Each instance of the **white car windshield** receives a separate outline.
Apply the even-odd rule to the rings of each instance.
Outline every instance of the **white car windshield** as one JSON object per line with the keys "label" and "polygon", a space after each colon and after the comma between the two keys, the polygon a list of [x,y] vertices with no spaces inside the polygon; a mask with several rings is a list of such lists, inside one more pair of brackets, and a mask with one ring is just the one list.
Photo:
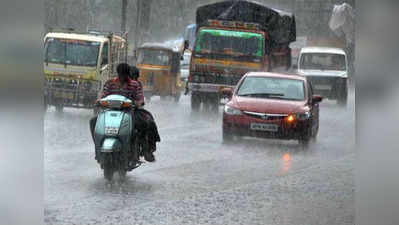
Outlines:
{"label": "white car windshield", "polygon": [[305,53],[301,55],[300,68],[306,70],[324,70],[345,71],[346,69],[346,60],[345,55],[340,54],[322,53]]}

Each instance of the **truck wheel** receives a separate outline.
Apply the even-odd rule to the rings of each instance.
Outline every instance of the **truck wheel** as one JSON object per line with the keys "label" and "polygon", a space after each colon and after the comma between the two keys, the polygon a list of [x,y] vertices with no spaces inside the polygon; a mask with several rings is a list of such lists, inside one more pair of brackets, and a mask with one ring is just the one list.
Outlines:
{"label": "truck wheel", "polygon": [[346,107],[348,98],[348,92],[347,83],[345,82],[346,83],[342,85],[339,91],[338,95],[337,104],[342,107]]}
{"label": "truck wheel", "polygon": [[201,100],[199,95],[196,93],[192,93],[191,98],[191,107],[192,111],[196,111],[195,112],[199,111],[200,107]]}

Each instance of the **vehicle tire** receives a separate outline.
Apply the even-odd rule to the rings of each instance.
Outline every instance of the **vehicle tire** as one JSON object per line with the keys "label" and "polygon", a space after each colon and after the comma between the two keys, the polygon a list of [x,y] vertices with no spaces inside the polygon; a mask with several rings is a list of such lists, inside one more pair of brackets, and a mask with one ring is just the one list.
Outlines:
{"label": "vehicle tire", "polygon": [[105,154],[104,157],[104,162],[103,166],[104,178],[109,181],[111,182],[113,178],[114,170],[112,160],[112,155],[110,154]]}
{"label": "vehicle tire", "polygon": [[192,111],[197,112],[199,111],[201,102],[200,96],[196,93],[192,93],[191,98],[191,107]]}
{"label": "vehicle tire", "polygon": [[310,138],[302,138],[304,139],[299,139],[298,141],[301,148],[304,150],[308,149],[310,144]]}
{"label": "vehicle tire", "polygon": [[298,141],[302,149],[305,150],[309,148],[310,142],[312,138],[312,135],[310,127],[306,132],[305,130],[305,134],[301,137],[300,138]]}
{"label": "vehicle tire", "polygon": [[223,128],[222,135],[223,143],[227,144],[232,142],[233,140],[233,135],[224,129]]}
{"label": "vehicle tire", "polygon": [[119,180],[121,181],[123,181],[127,178],[126,177],[127,172],[125,168],[121,168],[121,170],[120,168],[118,172],[119,176]]}
{"label": "vehicle tire", "polygon": [[345,82],[341,87],[339,90],[340,90],[338,94],[337,104],[342,107],[346,107],[348,98],[348,93],[347,82]]}

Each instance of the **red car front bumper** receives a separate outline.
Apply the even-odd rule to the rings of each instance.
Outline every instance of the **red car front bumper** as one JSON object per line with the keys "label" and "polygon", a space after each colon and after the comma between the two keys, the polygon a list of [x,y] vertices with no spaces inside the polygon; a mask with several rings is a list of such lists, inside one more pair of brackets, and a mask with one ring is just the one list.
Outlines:
{"label": "red car front bumper", "polygon": [[[298,140],[307,135],[309,130],[310,125],[310,121],[308,120],[303,121],[295,120],[292,122],[288,122],[284,116],[284,118],[264,120],[265,119],[255,118],[246,114],[240,115],[227,115],[225,112],[223,115],[223,132],[233,135],[238,136],[244,136],[253,137],[274,139],[293,140]],[[257,124],[273,124],[273,126],[277,126],[277,130],[273,131],[264,131],[254,130],[251,126],[252,123]]]}

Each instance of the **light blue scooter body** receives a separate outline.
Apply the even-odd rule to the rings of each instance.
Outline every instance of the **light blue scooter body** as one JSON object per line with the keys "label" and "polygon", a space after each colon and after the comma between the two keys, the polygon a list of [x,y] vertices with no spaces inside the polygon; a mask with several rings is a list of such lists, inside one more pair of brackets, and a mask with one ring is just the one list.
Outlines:
{"label": "light blue scooter body", "polygon": [[[103,154],[117,152],[121,152],[126,153],[130,151],[131,145],[131,138],[133,130],[133,121],[130,113],[122,109],[112,108],[107,108],[100,111],[98,115],[95,129],[94,133],[95,147],[97,153],[99,162],[103,158]],[[108,101],[121,102],[130,100],[122,96],[116,95],[111,95],[101,100]]]}

